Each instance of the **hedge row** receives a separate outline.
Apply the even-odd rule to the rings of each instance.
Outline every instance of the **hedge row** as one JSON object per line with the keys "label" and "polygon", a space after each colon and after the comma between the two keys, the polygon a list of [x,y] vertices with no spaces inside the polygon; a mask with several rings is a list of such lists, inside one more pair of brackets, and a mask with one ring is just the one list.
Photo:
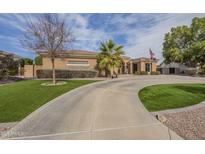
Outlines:
{"label": "hedge row", "polygon": [[197,69],[195,68],[188,68],[185,70],[185,74],[189,75],[193,76],[191,75],[196,75],[197,71]]}
{"label": "hedge row", "polygon": [[[97,73],[97,71],[91,70],[55,70],[56,76],[56,78],[92,78],[96,77]],[[36,73],[37,78],[52,78],[52,70],[47,70],[43,69],[41,70],[37,70]]]}
{"label": "hedge row", "polygon": [[[137,71],[136,70],[135,75],[148,75],[148,72],[144,71]],[[158,71],[154,72],[151,72],[150,75],[160,75],[160,72]]]}

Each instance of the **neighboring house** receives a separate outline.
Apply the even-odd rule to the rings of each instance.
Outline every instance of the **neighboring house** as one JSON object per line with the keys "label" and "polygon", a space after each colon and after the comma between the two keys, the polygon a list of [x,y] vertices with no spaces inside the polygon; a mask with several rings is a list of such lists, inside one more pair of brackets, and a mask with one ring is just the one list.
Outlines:
{"label": "neighboring house", "polygon": [[17,61],[18,63],[18,74],[20,77],[21,73],[21,63],[20,63],[22,58],[23,57],[21,57],[17,55],[6,51],[1,51],[0,49],[0,65],[1,63],[1,58],[6,58],[6,56],[12,56],[14,61]]}
{"label": "neighboring house", "polygon": [[184,74],[187,68],[185,65],[179,63],[175,63],[165,64],[163,61],[157,68],[158,71],[162,74]]}
{"label": "neighboring house", "polygon": [[[94,70],[98,71],[97,64],[97,52],[90,51],[76,50],[73,50],[69,51],[59,52],[56,58],[55,59],[55,69],[62,70]],[[157,60],[152,60],[148,58],[141,58],[133,59],[127,56],[122,56],[123,60],[123,66],[117,72],[120,74],[132,74],[136,72],[137,71],[156,72],[156,66]],[[52,69],[52,64],[47,52],[39,52],[38,54],[42,56],[42,66],[37,66],[33,67],[28,65],[24,67],[25,72],[26,72],[24,76],[27,77],[31,77],[36,76],[36,70],[39,69],[43,69],[47,70],[48,69]]]}
{"label": "neighboring house", "polygon": [[0,50],[0,57],[5,57],[7,55],[13,56],[14,60],[17,61],[21,60],[23,58],[15,54],[9,52],[3,51]]}

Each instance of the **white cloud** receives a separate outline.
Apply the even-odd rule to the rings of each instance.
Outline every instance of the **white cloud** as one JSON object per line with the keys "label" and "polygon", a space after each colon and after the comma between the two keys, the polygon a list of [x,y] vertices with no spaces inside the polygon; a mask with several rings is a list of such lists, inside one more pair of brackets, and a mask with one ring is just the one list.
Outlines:
{"label": "white cloud", "polygon": [[67,14],[63,16],[65,16],[69,25],[71,26],[73,33],[76,39],[76,42],[74,42],[74,47],[78,49],[87,50],[98,50],[99,46],[99,42],[106,39],[111,38],[111,36],[104,31],[96,28],[97,29],[90,28],[88,27],[89,23],[88,24],[89,14],[88,16],[84,16],[81,14]]}
{"label": "white cloud", "polygon": [[[169,32],[171,27],[183,25],[190,25],[192,18],[197,16],[198,17],[205,16],[205,14],[131,14],[127,15],[123,14],[104,14],[107,18],[100,27],[94,27],[90,25],[90,18],[94,14],[60,14],[60,16],[65,17],[69,26],[72,28],[73,33],[76,37],[76,41],[73,45],[73,48],[77,49],[88,50],[98,50],[100,41],[103,41],[110,38],[117,39],[114,37],[121,35],[124,37],[125,43],[125,50],[127,54],[132,57],[142,57],[149,56],[149,48],[152,48],[158,58],[162,61],[162,46],[164,35],[165,33]],[[17,29],[21,32],[25,30],[24,26],[26,21],[25,17],[29,16],[32,20],[36,20],[36,15],[30,14],[0,14],[0,23],[2,23],[9,27]],[[2,34],[0,36],[0,41],[4,42],[8,41],[12,45],[19,49],[26,51],[18,44],[18,39],[21,35],[16,35],[6,36]],[[96,22],[100,22],[100,19],[96,18]]]}
{"label": "white cloud", "polygon": [[162,55],[162,45],[165,33],[169,32],[172,26],[173,27],[183,25],[190,25],[191,23],[192,18],[196,17],[205,16],[204,14],[164,14],[163,17],[165,17],[161,20],[157,14],[154,18],[156,18],[157,24],[151,27],[144,30],[142,29],[131,30],[133,34],[129,34],[127,43],[126,50],[128,54],[129,55],[133,57],[149,56],[149,48],[152,48],[156,55],[160,60],[161,61],[163,60]]}
{"label": "white cloud", "polygon": [[26,29],[24,28],[26,20],[25,19],[25,15],[21,14],[1,14],[0,17],[0,23],[3,24],[4,24],[8,26],[19,30],[19,31],[23,31]]}

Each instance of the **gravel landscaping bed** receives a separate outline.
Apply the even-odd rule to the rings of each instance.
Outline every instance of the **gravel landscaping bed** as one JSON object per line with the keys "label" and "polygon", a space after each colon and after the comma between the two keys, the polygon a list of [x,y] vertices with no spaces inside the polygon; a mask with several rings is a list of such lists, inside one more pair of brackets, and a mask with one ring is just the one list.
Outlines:
{"label": "gravel landscaping bed", "polygon": [[205,107],[202,107],[202,108],[191,110],[175,113],[169,113],[162,115],[165,116],[167,120],[164,124],[168,127],[174,131],[179,135],[185,139],[205,139]]}

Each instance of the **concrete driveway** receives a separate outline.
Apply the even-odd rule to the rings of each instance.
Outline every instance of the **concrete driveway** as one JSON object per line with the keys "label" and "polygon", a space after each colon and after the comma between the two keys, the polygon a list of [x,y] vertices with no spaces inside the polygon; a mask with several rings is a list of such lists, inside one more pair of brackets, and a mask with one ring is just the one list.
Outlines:
{"label": "concrete driveway", "polygon": [[182,76],[131,76],[124,76],[118,79],[96,83],[79,88],[65,94],[53,100],[37,110],[23,120],[8,132],[3,138],[20,139],[181,139],[181,138],[158,121],[146,110],[140,101],[137,94],[140,89],[149,85],[167,83],[205,83],[205,78],[190,77]]}

